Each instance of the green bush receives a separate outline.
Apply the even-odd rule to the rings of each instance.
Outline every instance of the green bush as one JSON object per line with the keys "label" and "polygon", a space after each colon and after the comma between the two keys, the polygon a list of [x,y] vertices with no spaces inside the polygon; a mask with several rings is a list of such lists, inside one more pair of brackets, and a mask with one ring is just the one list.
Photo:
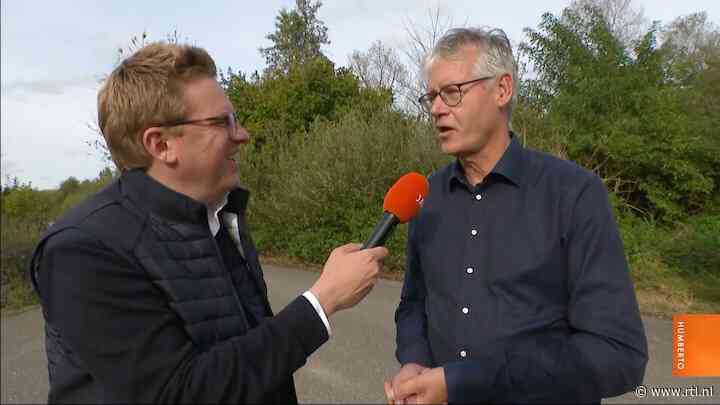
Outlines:
{"label": "green bush", "polygon": [[357,80],[349,70],[344,68],[335,68],[334,64],[325,58],[314,58],[302,64],[292,66],[286,74],[268,74],[261,76],[257,73],[248,77],[243,74],[231,74],[223,80],[227,93],[244,127],[253,135],[253,142],[250,148],[259,151],[269,144],[277,146],[300,134],[306,133],[317,118],[335,120],[341,115],[359,104],[370,102],[377,106],[383,106],[392,104],[392,96],[383,90],[361,89]]}
{"label": "green bush", "polygon": [[[645,306],[646,311],[655,311],[659,314],[677,312],[715,312],[720,310],[720,214],[700,214],[690,218],[687,222],[679,222],[671,225],[658,223],[629,214],[622,214],[619,219],[620,230],[635,286],[639,293],[648,292],[667,301]],[[668,306],[663,309],[653,308],[653,306]]]}
{"label": "green bush", "polygon": [[668,76],[669,62],[675,59],[668,51],[657,46],[658,24],[653,25],[629,50],[614,36],[598,9],[586,9],[583,13],[567,8],[560,17],[545,13],[537,30],[526,29],[529,40],[520,47],[535,67],[536,77],[520,84],[522,104],[518,115],[520,127],[533,129],[528,134],[532,143],[550,152],[566,157],[599,174],[625,208],[670,224],[702,210],[718,191],[715,181],[720,163],[720,139],[716,135],[718,111],[696,106],[694,100],[714,99],[706,82],[678,84]]}
{"label": "green bush", "polygon": [[[315,263],[322,263],[331,248],[350,241],[361,242],[367,237],[382,214],[382,201],[387,190],[403,174],[414,171],[427,175],[448,160],[438,152],[431,128],[424,124],[405,119],[402,115],[389,109],[380,110],[371,115],[355,108],[335,122],[318,120],[304,136],[297,136],[285,146],[272,151],[272,156],[257,157],[245,154],[241,166],[241,177],[253,193],[249,213],[250,223],[257,242],[262,250],[277,251]],[[399,270],[404,252],[403,232],[398,232],[388,245],[394,253],[388,262],[394,270]],[[262,168],[250,164],[259,160],[274,161]]]}
{"label": "green bush", "polygon": [[[686,223],[679,223],[663,248],[662,253],[663,259],[683,275],[692,276],[707,276],[715,279],[720,283],[720,215],[701,215],[690,218]],[[720,284],[716,285],[720,296]]]}
{"label": "green bush", "polygon": [[57,193],[52,191],[38,191],[32,188],[30,184],[18,184],[10,189],[3,189],[1,214],[2,220],[2,227],[0,239],[2,247],[0,275],[0,286],[1,291],[0,306],[5,307],[22,307],[36,302],[36,298],[31,290],[27,265],[33,249],[40,235],[54,219],[57,205]]}
{"label": "green bush", "polygon": [[31,287],[28,266],[32,252],[40,237],[50,224],[69,209],[101,188],[112,180],[114,174],[107,168],[95,179],[80,182],[72,177],[63,182],[58,190],[38,190],[27,184],[17,182],[12,186],[3,190],[1,200],[2,227],[0,233],[2,248],[0,274],[1,297],[0,304],[2,308],[14,308],[26,306],[37,302],[37,298]]}
{"label": "green bush", "polygon": [[2,250],[1,257],[0,286],[2,293],[0,299],[0,307],[4,308],[8,307],[17,308],[37,303],[37,298],[32,291],[28,269],[29,260],[33,250],[42,232],[47,228],[45,224],[38,222],[27,222],[20,218],[3,215],[1,236]]}
{"label": "green bush", "polygon": [[71,192],[63,193],[63,187],[60,188],[61,201],[59,207],[58,215],[61,215],[85,199],[91,196],[99,191],[114,179],[116,174],[109,169],[104,169],[96,179],[83,181],[74,186]]}

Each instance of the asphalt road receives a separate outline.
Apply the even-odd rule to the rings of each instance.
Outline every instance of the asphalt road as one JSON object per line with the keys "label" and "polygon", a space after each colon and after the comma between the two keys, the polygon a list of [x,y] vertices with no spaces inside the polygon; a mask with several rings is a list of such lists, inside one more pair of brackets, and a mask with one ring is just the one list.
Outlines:
{"label": "asphalt road", "polygon": [[[384,403],[382,381],[396,371],[398,366],[393,356],[395,336],[393,314],[399,298],[401,283],[393,281],[381,280],[367,299],[356,308],[338,313],[331,320],[333,334],[330,341],[313,354],[306,365],[295,374],[299,402],[307,403]],[[1,343],[1,403],[44,403],[47,398],[48,383],[44,348],[42,318],[39,307],[18,314],[2,316]],[[672,330],[670,321],[644,318],[650,349],[650,359],[645,377],[646,396],[640,399],[633,393],[606,400],[605,403],[720,403],[720,378],[678,378],[671,375]],[[317,274],[273,265],[264,265],[273,309],[278,310],[308,288],[316,280]],[[653,389],[664,387],[683,388],[696,386],[700,394],[703,388],[712,388],[713,397],[692,397],[693,390],[687,391],[684,397],[654,394]]]}

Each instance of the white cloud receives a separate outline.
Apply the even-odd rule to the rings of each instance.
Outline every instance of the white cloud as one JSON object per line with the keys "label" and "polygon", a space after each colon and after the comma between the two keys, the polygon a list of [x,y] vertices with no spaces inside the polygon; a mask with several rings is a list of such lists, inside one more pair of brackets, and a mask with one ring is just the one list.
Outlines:
{"label": "white cloud", "polygon": [[82,179],[95,177],[104,166],[99,154],[85,144],[96,136],[87,126],[96,121],[95,103],[97,84],[91,81],[81,81],[75,84],[55,85],[49,86],[53,91],[44,91],[45,84],[41,85],[42,91],[33,91],[39,86],[19,87],[2,94],[2,134],[3,180],[9,176],[18,176],[22,182],[29,181],[35,186],[42,189],[55,188],[64,180],[71,176]]}
{"label": "white cloud", "polygon": [[51,80],[17,81],[2,85],[2,95],[15,95],[33,93],[40,93],[56,95],[63,95],[68,88],[77,87],[86,87],[91,84],[92,88],[100,79],[86,78]]}

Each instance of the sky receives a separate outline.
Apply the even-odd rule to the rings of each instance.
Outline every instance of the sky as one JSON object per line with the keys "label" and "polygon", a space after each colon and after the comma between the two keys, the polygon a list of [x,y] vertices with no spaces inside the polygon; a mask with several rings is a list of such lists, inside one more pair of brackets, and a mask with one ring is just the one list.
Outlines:
{"label": "sky", "polygon": [[[294,8],[295,0],[173,1],[125,0],[121,1],[73,0],[40,1],[2,0],[1,4],[1,128],[1,179],[3,183],[14,177],[39,189],[57,188],[62,181],[72,176],[80,180],[95,178],[107,164],[96,149],[88,145],[100,136],[92,129],[97,123],[96,95],[102,80],[118,62],[118,49],[127,47],[132,37],[147,31],[150,40],[161,40],[176,31],[182,40],[207,49],[220,69],[247,72],[262,71],[265,62],[257,49],[271,45],[265,37],[275,29],[275,19],[282,7]],[[536,28],[543,13],[548,12],[558,15],[571,0],[514,1],[443,0],[325,0],[317,15],[328,28],[330,43],[322,49],[337,66],[347,65],[348,56],[355,50],[366,51],[376,40],[400,50],[408,46],[407,26],[428,27],[430,20],[429,11],[439,9],[443,20],[454,26],[484,25],[503,28],[514,44],[524,40],[523,28]],[[707,11],[710,21],[717,25],[720,17],[720,3],[716,0],[634,0],[635,8],[642,9],[646,20],[668,23],[677,17],[699,11]]]}

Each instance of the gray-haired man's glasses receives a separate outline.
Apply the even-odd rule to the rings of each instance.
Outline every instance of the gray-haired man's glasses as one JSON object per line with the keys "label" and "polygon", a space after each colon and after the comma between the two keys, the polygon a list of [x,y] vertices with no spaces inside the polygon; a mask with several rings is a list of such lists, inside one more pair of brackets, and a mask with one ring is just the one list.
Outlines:
{"label": "gray-haired man's glasses", "polygon": [[459,105],[462,101],[463,97],[469,88],[463,90],[462,86],[475,83],[496,77],[494,76],[486,76],[459,83],[449,84],[441,88],[440,91],[433,91],[423,95],[418,100],[419,104],[423,107],[423,109],[429,113],[431,112],[433,101],[439,95],[442,100],[447,106],[452,107]]}

